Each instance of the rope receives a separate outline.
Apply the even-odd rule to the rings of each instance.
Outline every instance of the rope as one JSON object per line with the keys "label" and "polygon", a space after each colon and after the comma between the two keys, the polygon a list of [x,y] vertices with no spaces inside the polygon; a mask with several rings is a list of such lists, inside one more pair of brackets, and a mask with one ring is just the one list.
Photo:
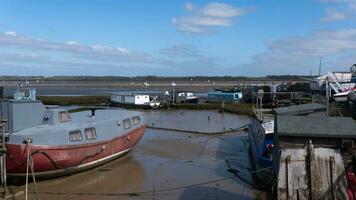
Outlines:
{"label": "rope", "polygon": [[29,167],[31,168],[31,172],[34,185],[36,197],[37,200],[39,200],[38,191],[35,177],[34,168],[34,163],[32,157],[30,153],[30,142],[32,141],[26,141],[27,156],[26,163],[26,178],[25,195],[25,199],[28,200],[28,189],[29,171]]}
{"label": "rope", "polygon": [[26,177],[25,192],[25,200],[28,200],[28,176],[29,168],[28,170],[29,166],[29,146],[28,142],[26,146],[27,150],[27,154],[26,165]]}
{"label": "rope", "polygon": [[220,182],[233,179],[237,177],[234,176],[230,176],[232,177],[229,177],[218,179],[207,181],[205,182],[188,185],[181,186],[163,189],[161,190],[150,190],[137,192],[127,193],[104,193],[84,192],[41,192],[41,194],[54,195],[75,195],[100,196],[133,196],[150,195],[154,192],[155,194],[159,193],[172,191],[184,189],[208,184]]}
{"label": "rope", "polygon": [[30,162],[31,160],[30,164],[32,175],[34,185],[36,197],[37,200],[39,200],[39,198],[37,186],[35,177],[34,168],[34,163],[31,155],[30,157]]}
{"label": "rope", "polygon": [[248,127],[248,123],[247,125],[244,125],[238,128],[225,130],[224,131],[212,132],[206,132],[191,130],[180,129],[172,128],[159,127],[151,126],[145,126],[148,128],[161,130],[172,131],[181,132],[197,134],[214,135],[228,133],[240,131],[246,129]]}
{"label": "rope", "polygon": [[[225,159],[226,163],[228,168],[227,171],[234,174],[237,177],[246,183],[257,189],[259,189],[266,190],[271,181],[273,177],[273,171],[271,174],[271,179],[267,181],[267,184],[265,185],[259,185],[252,183],[238,174],[240,172],[236,169],[232,168],[228,159]],[[250,175],[257,173],[261,171],[264,171],[272,168],[272,166],[267,167],[263,168],[257,170],[248,172],[248,174],[252,174]]]}

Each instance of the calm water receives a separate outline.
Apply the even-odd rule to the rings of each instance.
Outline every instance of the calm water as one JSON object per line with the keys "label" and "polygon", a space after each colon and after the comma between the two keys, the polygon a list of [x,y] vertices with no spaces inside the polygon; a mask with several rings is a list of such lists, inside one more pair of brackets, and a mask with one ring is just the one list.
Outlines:
{"label": "calm water", "polygon": [[[41,200],[70,199],[86,200],[93,199],[210,199],[264,199],[265,194],[255,189],[249,184],[251,178],[248,172],[252,169],[248,155],[248,144],[246,132],[241,132],[225,135],[200,135],[178,132],[147,129],[143,138],[134,149],[124,156],[110,163],[88,171],[61,178],[37,182]],[[157,126],[208,131],[219,131],[225,128],[236,128],[248,123],[248,117],[229,114],[221,114],[215,111],[199,111],[178,110],[174,111],[153,111],[144,113],[148,123],[153,123]],[[232,167],[237,169],[244,181],[236,177],[227,171],[226,159]],[[23,186],[10,186],[13,191],[25,190]],[[35,191],[30,183],[30,192]],[[35,199],[33,192],[30,198]],[[23,195],[18,199],[24,199]]]}

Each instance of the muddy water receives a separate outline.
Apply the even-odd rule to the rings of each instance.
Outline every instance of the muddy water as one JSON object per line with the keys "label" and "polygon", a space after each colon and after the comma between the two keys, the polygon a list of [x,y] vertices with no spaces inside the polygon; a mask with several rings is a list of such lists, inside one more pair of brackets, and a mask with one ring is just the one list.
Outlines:
{"label": "muddy water", "polygon": [[[135,148],[124,156],[110,163],[88,171],[56,179],[41,181],[37,183],[40,199],[54,200],[59,199],[76,199],[80,200],[101,199],[211,199],[264,199],[264,193],[255,189],[250,185],[252,181],[248,172],[251,168],[247,150],[248,146],[247,136],[245,132],[239,132],[222,135],[201,135],[151,129],[147,129],[143,138]],[[179,110],[175,111],[153,111],[144,113],[148,123],[153,123],[157,126],[209,131],[220,131],[225,128],[236,128],[248,123],[248,117],[229,114],[221,114],[215,111],[198,111]],[[227,171],[228,167],[225,160],[228,160],[230,167],[237,169],[240,179]],[[25,190],[25,186],[9,186],[13,191]],[[31,199],[35,199],[33,184],[29,184]],[[23,195],[18,199],[25,199]],[[210,120],[206,117],[210,115]]]}

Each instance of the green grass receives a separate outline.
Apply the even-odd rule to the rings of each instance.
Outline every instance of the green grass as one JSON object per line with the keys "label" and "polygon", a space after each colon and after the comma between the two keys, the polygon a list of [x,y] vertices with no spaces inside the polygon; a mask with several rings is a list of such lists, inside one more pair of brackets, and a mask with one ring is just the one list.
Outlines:
{"label": "green grass", "polygon": [[[72,105],[85,106],[100,106],[107,105],[110,100],[110,96],[38,96],[38,99],[42,101],[45,105],[53,105],[68,106]],[[238,114],[251,115],[253,111],[252,110],[252,104],[234,103],[226,103],[222,109],[222,103],[215,103],[209,102],[211,103],[197,104],[174,104],[170,105],[170,109],[179,109],[202,110],[209,110],[214,109],[214,110],[218,109],[227,112]],[[79,111],[82,109],[88,109],[86,108],[80,108]]]}
{"label": "green grass", "polygon": [[224,111],[227,112],[238,114],[251,115],[253,112],[253,104],[233,103],[229,104],[225,104],[223,108],[221,103],[205,103],[203,104],[173,104],[172,103],[171,108],[178,109],[183,109],[200,110],[219,109]]}
{"label": "green grass", "polygon": [[100,106],[105,105],[110,101],[110,97],[106,96],[38,96],[37,98],[47,105],[56,105],[67,106],[71,105],[90,106]]}

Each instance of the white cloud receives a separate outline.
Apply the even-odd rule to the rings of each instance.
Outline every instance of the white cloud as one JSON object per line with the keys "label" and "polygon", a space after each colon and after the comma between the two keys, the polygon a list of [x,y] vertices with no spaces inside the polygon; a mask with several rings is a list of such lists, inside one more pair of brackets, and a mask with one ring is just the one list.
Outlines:
{"label": "white cloud", "polygon": [[243,15],[247,12],[247,9],[234,7],[230,5],[222,3],[211,3],[202,8],[202,14],[205,16],[228,18]]}
{"label": "white cloud", "polygon": [[[72,73],[99,75],[123,75],[151,74],[174,75],[179,72],[180,73],[186,75],[193,71],[200,66],[211,67],[216,65],[216,59],[203,56],[201,52],[196,46],[190,45],[179,45],[161,50],[161,55],[155,55],[143,52],[132,51],[122,47],[114,47],[96,44],[92,45],[83,44],[77,41],[73,40],[65,42],[59,42],[37,38],[33,38],[19,34],[7,33],[0,33],[0,67],[7,67],[13,72],[20,71],[24,68],[40,74],[45,73],[40,70],[38,72],[34,69],[50,69],[52,74],[70,73],[72,68]],[[11,73],[5,70],[5,74]]]}
{"label": "white cloud", "polygon": [[27,48],[40,50],[53,51],[60,51],[74,55],[82,57],[90,57],[91,59],[95,59],[95,57],[105,57],[107,59],[117,60],[121,61],[130,62],[148,62],[152,59],[150,55],[146,53],[142,52],[132,52],[124,48],[120,47],[114,47],[99,45],[88,45],[82,44],[76,41],[68,41],[63,43],[37,38],[32,38],[21,35],[19,35],[14,32],[7,32],[0,35],[0,46],[4,46],[18,48]]}
{"label": "white cloud", "polygon": [[325,16],[320,20],[323,22],[333,22],[343,20],[347,18],[347,15],[344,13],[337,10],[331,9],[326,9],[325,12]]}
{"label": "white cloud", "polygon": [[[330,4],[334,7],[332,9],[330,8],[325,9],[325,16],[320,20],[323,22],[333,22],[342,20],[349,19],[356,16],[355,14],[356,8],[356,0],[319,0],[320,2],[328,4]],[[336,5],[338,9],[338,10],[335,9]]]}
{"label": "white cloud", "polygon": [[204,6],[200,8],[197,8],[190,3],[185,3],[185,9],[190,13],[186,16],[177,17],[173,17],[171,20],[174,27],[179,31],[186,33],[195,33],[197,34],[210,32],[209,28],[216,27],[228,27],[233,25],[233,19],[236,17],[241,16],[254,9],[249,8],[240,8],[230,5],[222,3],[211,3]]}
{"label": "white cloud", "polygon": [[16,36],[17,35],[16,32],[12,31],[7,31],[9,32],[5,32],[5,35],[10,36]]}
{"label": "white cloud", "polygon": [[[334,63],[334,71],[336,66],[348,66],[353,63],[346,63],[345,60],[355,60],[352,56],[356,50],[356,29],[342,29],[344,30],[322,31],[318,31],[303,37],[290,37],[267,42],[267,50],[263,53],[254,56],[253,58],[255,62],[250,65],[253,66],[262,71],[272,71],[269,73],[278,73],[281,71],[289,71],[293,70],[297,71],[311,64],[320,57],[324,57],[325,62]],[[344,59],[337,59],[341,57]]]}

